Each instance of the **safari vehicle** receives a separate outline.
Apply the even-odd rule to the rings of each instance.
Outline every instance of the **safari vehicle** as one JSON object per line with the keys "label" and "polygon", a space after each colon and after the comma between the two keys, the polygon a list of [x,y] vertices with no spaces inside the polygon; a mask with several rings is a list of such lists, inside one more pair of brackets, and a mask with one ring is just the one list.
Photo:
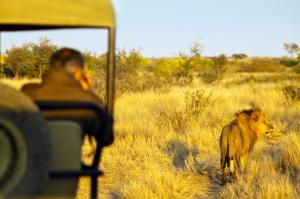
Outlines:
{"label": "safari vehicle", "polygon": [[[82,176],[89,176],[91,180],[91,198],[97,198],[98,192],[98,177],[104,173],[98,169],[101,152],[101,147],[97,145],[92,165],[84,165],[81,160],[81,150],[83,133],[80,124],[67,118],[63,119],[47,121],[42,116],[42,111],[85,109],[93,110],[98,116],[99,122],[103,124],[103,110],[89,104],[79,102],[75,103],[51,101],[45,102],[34,102],[21,92],[0,83],[0,198],[24,198],[50,198],[63,197],[74,198],[77,190],[78,179]],[[83,1],[65,0],[53,0],[49,1],[33,0],[0,0],[0,31],[20,31],[79,28],[93,28],[106,29],[108,33],[108,42],[106,88],[106,112],[112,116],[113,112],[114,96],[115,23],[115,17],[113,7],[110,0],[87,0]],[[112,122],[105,125],[113,126]]]}

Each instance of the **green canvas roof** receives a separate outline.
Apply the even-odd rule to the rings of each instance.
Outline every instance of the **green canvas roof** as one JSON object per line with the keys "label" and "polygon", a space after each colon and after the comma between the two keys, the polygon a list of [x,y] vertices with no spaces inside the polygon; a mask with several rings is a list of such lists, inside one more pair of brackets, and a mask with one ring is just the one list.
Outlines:
{"label": "green canvas roof", "polygon": [[21,30],[40,29],[63,28],[78,28],[82,27],[101,28],[111,28],[115,27],[115,16],[112,4],[111,4],[110,0],[0,0],[0,30]]}

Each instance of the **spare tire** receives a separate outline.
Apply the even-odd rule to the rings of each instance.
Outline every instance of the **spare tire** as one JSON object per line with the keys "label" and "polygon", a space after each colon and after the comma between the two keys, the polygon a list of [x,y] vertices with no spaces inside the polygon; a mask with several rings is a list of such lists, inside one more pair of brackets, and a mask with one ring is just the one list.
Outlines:
{"label": "spare tire", "polygon": [[48,180],[51,157],[51,145],[47,125],[39,110],[29,98],[21,92],[0,83],[0,166],[0,198],[3,197],[32,196],[41,192]]}

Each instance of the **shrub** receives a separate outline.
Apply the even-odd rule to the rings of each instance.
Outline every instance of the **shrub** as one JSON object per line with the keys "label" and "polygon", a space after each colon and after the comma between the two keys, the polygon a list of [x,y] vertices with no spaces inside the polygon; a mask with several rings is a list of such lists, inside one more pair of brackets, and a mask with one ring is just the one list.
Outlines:
{"label": "shrub", "polygon": [[290,67],[294,66],[298,64],[299,60],[292,58],[287,57],[283,57],[279,59],[280,64],[281,64],[285,66]]}
{"label": "shrub", "polygon": [[161,58],[153,61],[152,68],[149,69],[152,70],[156,76],[168,78],[173,77],[174,74],[176,70],[178,70],[180,67],[179,62],[177,59],[171,58]]}
{"label": "shrub", "polygon": [[206,83],[211,83],[222,78],[225,72],[225,66],[228,62],[228,60],[226,56],[222,54],[222,55],[216,57],[212,57],[211,59],[212,63],[210,67],[202,76],[202,80]]}
{"label": "shrub", "polygon": [[194,119],[198,119],[203,111],[204,111],[211,100],[211,96],[210,94],[206,94],[204,90],[200,89],[189,92],[188,90],[185,94],[185,110],[187,114],[188,118]]}
{"label": "shrub", "polygon": [[296,73],[300,73],[300,60],[299,63],[295,66],[293,68]]}
{"label": "shrub", "polygon": [[287,99],[290,99],[294,101],[299,101],[300,99],[300,86],[292,85],[288,85],[284,87],[283,88],[283,92]]}
{"label": "shrub", "polygon": [[242,53],[238,54],[233,54],[232,57],[236,59],[242,59],[247,58],[247,55]]}
{"label": "shrub", "polygon": [[157,122],[158,126],[163,128],[165,127],[170,128],[176,132],[177,133],[183,133],[186,129],[187,125],[187,121],[186,116],[183,110],[179,108],[178,109],[178,104],[174,101],[168,101],[167,103],[161,104],[156,105],[155,109]]}
{"label": "shrub", "polygon": [[178,133],[184,133],[187,127],[188,127],[188,123],[199,119],[202,114],[211,102],[211,95],[206,93],[203,89],[199,89],[191,92],[187,91],[185,94],[185,101],[183,109],[177,106],[179,104],[174,101],[169,101],[163,104],[157,105],[155,110],[157,114],[157,121],[160,127],[168,127],[172,129]]}
{"label": "shrub", "polygon": [[219,74],[211,72],[208,72],[204,73],[201,77],[202,81],[205,83],[209,84],[214,82],[219,79],[220,79]]}
{"label": "shrub", "polygon": [[252,58],[252,59],[245,61],[238,62],[239,70],[239,72],[273,72],[280,71],[284,69],[283,67],[278,60],[270,58]]}
{"label": "shrub", "polygon": [[141,72],[136,76],[129,74],[125,77],[127,78],[116,78],[116,89],[117,95],[120,95],[127,92],[141,92],[147,90],[159,90],[167,88],[168,86],[172,84],[172,80],[173,79],[156,76],[154,73],[148,72],[141,73]]}

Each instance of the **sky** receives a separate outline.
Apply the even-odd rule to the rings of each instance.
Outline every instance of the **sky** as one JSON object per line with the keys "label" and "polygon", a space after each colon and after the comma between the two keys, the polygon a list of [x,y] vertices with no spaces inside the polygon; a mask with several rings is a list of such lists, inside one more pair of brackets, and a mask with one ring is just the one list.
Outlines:
{"label": "sky", "polygon": [[[203,46],[203,56],[209,56],[224,54],[229,56],[235,53],[244,53],[250,56],[284,56],[288,54],[283,48],[283,43],[296,43],[300,46],[300,0],[189,0],[112,0],[117,14],[117,49],[139,49],[144,56],[151,57],[172,57],[178,55],[179,52],[188,52],[193,42],[200,42]],[[2,33],[2,52],[14,45],[19,45],[23,43],[36,42],[42,37],[49,37],[53,43],[61,47],[66,46],[76,48],[81,50],[94,52],[100,54],[106,52],[106,46],[107,32],[103,30],[80,30],[65,30],[12,33]]]}

